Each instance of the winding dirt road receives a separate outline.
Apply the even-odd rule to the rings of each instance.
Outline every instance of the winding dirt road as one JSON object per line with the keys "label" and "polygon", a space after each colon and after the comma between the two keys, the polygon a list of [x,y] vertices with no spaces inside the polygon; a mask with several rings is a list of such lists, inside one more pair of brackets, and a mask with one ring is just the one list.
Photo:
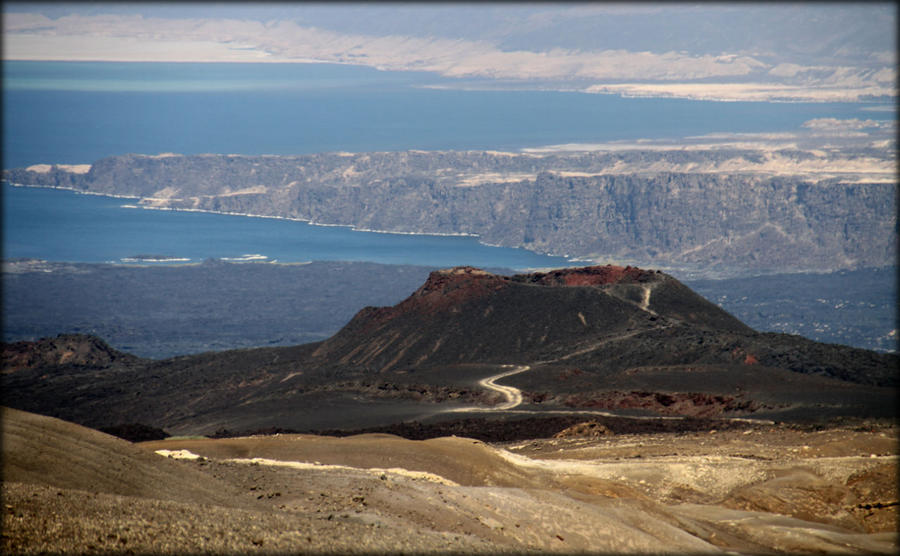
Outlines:
{"label": "winding dirt road", "polygon": [[491,407],[466,407],[449,409],[447,412],[473,412],[506,411],[514,408],[520,405],[523,400],[521,390],[511,386],[496,385],[495,381],[530,370],[530,365],[521,365],[517,366],[509,365],[504,365],[504,367],[514,367],[513,369],[481,379],[478,383],[483,388],[501,393],[507,399],[504,403]]}
{"label": "winding dirt road", "polygon": [[[640,420],[684,420],[686,416],[678,415],[631,415],[593,409],[571,410],[550,409],[540,410],[519,410],[515,409],[524,402],[521,390],[512,386],[497,385],[495,381],[527,371],[532,368],[528,365],[502,365],[506,368],[513,367],[512,369],[482,379],[477,383],[483,388],[501,393],[506,398],[505,402],[491,407],[477,406],[471,406],[447,409],[437,412],[442,413],[501,412],[537,415],[594,415],[606,417],[621,418]],[[729,421],[774,425],[774,421],[763,419],[732,417],[720,417]]]}
{"label": "winding dirt road", "polygon": [[506,397],[506,402],[496,406],[490,409],[497,410],[506,410],[514,408],[521,404],[523,399],[521,391],[517,388],[510,386],[497,385],[494,381],[530,370],[530,366],[526,365],[521,365],[515,367],[509,371],[488,377],[479,381],[479,385],[485,388],[499,392]]}

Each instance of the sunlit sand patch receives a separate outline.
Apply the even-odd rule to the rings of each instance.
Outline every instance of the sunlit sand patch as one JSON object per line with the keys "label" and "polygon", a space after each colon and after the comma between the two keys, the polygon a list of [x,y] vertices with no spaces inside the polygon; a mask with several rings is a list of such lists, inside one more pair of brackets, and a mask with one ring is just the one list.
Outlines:
{"label": "sunlit sand patch", "polygon": [[[249,465],[263,465],[308,470],[346,470],[361,471],[372,475],[379,476],[388,474],[418,480],[423,480],[449,486],[459,486],[458,483],[436,474],[422,471],[413,471],[402,468],[359,468],[350,466],[292,461],[285,461],[262,458],[232,458],[225,461]],[[161,450],[156,453],[167,452],[167,450]]]}
{"label": "sunlit sand patch", "polygon": [[629,83],[592,85],[583,90],[588,93],[620,94],[624,97],[680,98],[699,100],[736,102],[745,101],[832,102],[856,102],[865,97],[890,97],[896,93],[891,87],[876,85],[865,87],[838,86],[832,87],[821,86],[817,87],[759,83],[699,83],[657,82],[655,83]]}
{"label": "sunlit sand patch", "polygon": [[25,170],[38,173],[48,173],[54,169],[77,174],[84,174],[89,172],[91,168],[90,164],[71,165],[69,164],[58,164],[54,165],[46,164],[35,164],[27,167]]}
{"label": "sunlit sand patch", "polygon": [[768,469],[764,463],[748,461],[744,459],[721,456],[681,456],[657,457],[641,463],[606,460],[585,461],[581,460],[538,460],[498,450],[501,457],[522,468],[527,468],[562,476],[583,476],[618,482],[642,488],[653,488],[660,492],[669,490],[678,485],[685,485],[696,491],[720,497],[740,486],[760,481],[767,477]]}
{"label": "sunlit sand patch", "polygon": [[227,190],[219,194],[206,196],[209,197],[226,197],[256,194],[264,194],[268,192],[268,187],[261,185],[254,186],[237,190]]}
{"label": "sunlit sand patch", "polygon": [[152,194],[152,196],[145,198],[148,200],[159,200],[172,199],[180,192],[177,188],[169,186],[159,190]]}
{"label": "sunlit sand patch", "polygon": [[[741,155],[718,161],[693,161],[677,163],[661,160],[648,163],[644,162],[630,163],[620,160],[605,168],[592,172],[557,170],[550,173],[563,177],[592,177],[617,174],[642,174],[667,172],[680,173],[717,173],[728,174],[747,173],[765,175],[785,175],[805,177],[814,181],[836,178],[846,178],[846,183],[892,183],[897,181],[897,173],[894,160],[871,157],[845,158],[841,157],[829,157],[822,149],[804,150],[815,158],[800,158],[772,149],[757,149],[758,145],[752,144],[739,145],[732,142],[731,147],[753,148],[763,155],[761,161],[752,161]],[[606,150],[609,146],[613,151],[625,145],[572,145],[544,147],[548,151]],[[701,150],[713,145],[694,145],[677,148],[681,150]],[[675,150],[674,146],[654,145],[651,150]],[[484,174],[467,179],[473,181],[480,178],[487,182],[492,180],[482,178]],[[459,185],[466,185],[465,181]]]}
{"label": "sunlit sand patch", "polygon": [[892,144],[896,140],[892,139],[886,139],[884,140],[874,141],[870,143],[870,147],[878,149],[885,149],[890,148]]}
{"label": "sunlit sand patch", "polygon": [[[876,149],[888,149],[895,145],[894,133],[896,121],[825,118],[806,120],[797,131],[769,132],[716,132],[671,139],[643,139],[612,141],[600,143],[576,143],[554,144],[520,149],[522,153],[543,154],[595,152],[650,151],[648,152],[723,150],[749,150],[771,153],[784,150],[803,150],[814,151],[829,148],[836,154],[844,148],[843,143],[847,141],[860,145],[868,140],[867,146]],[[831,141],[838,141],[837,145],[827,145]],[[893,157],[893,152],[886,152],[886,156]]]}
{"label": "sunlit sand patch", "polygon": [[184,156],[177,153],[169,152],[160,153],[155,155],[143,155],[148,158],[159,159],[164,158],[179,157]]}
{"label": "sunlit sand patch", "polygon": [[92,165],[88,164],[71,165],[67,164],[57,164],[56,168],[67,172],[79,174],[84,174],[90,171]]}
{"label": "sunlit sand patch", "polygon": [[195,460],[206,459],[199,455],[193,453],[188,450],[184,449],[180,450],[173,450],[161,449],[154,452],[164,457],[175,459]]}
{"label": "sunlit sand patch", "polygon": [[148,39],[126,36],[55,35],[40,33],[14,33],[4,37],[5,59],[47,61],[146,62],[252,62],[285,61],[301,62],[300,59],[283,60],[258,49],[240,49],[214,40],[168,37]]}
{"label": "sunlit sand patch", "polygon": [[278,382],[283,383],[289,380],[294,377],[303,375],[303,371],[297,371],[289,374]]}
{"label": "sunlit sand patch", "polygon": [[[551,173],[553,173],[559,176],[564,177],[593,177],[605,174],[602,172],[593,172],[571,171],[556,171]],[[617,166],[619,163],[617,160]]]}
{"label": "sunlit sand patch", "polygon": [[511,183],[536,179],[536,174],[532,173],[497,173],[489,172],[480,174],[468,175],[461,178],[457,185],[461,187],[471,187],[489,183]]}
{"label": "sunlit sand patch", "polygon": [[868,128],[873,128],[888,129],[896,126],[896,123],[891,121],[882,121],[869,119],[863,120],[856,118],[843,119],[833,118],[814,118],[803,123],[803,127],[812,129],[833,131],[846,130],[856,130]]}

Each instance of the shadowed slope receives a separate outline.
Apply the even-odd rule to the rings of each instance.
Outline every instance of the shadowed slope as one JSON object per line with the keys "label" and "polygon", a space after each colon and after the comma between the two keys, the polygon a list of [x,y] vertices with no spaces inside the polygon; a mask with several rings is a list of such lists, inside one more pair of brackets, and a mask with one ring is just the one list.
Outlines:
{"label": "shadowed slope", "polygon": [[66,421],[3,407],[2,412],[2,472],[4,482],[21,482],[111,494],[206,504],[234,505],[234,492],[203,474],[145,451],[126,441]]}
{"label": "shadowed slope", "polygon": [[573,409],[637,409],[668,415],[743,415],[765,409],[772,419],[817,419],[842,415],[883,416],[892,413],[895,384],[898,356],[814,342],[793,336],[757,333],[671,277],[659,272],[608,265],[505,277],[466,267],[437,271],[413,294],[394,307],[364,308],[339,333],[324,342],[291,347],[232,350],[154,361],[110,356],[89,336],[80,340],[86,354],[97,352],[97,361],[84,366],[65,360],[54,338],[29,345],[14,357],[13,365],[46,347],[55,355],[35,358],[36,366],[14,366],[3,373],[4,404],[59,417],[97,428],[137,422],[178,434],[211,433],[225,429],[244,432],[278,427],[300,431],[360,428],[387,425],[469,407],[503,409],[497,387],[489,391],[483,381],[520,365],[529,370],[500,378],[496,386],[521,392],[522,400],[505,409],[543,413]]}
{"label": "shadowed slope", "polygon": [[710,330],[752,332],[749,328],[667,275],[630,267],[616,267],[610,265],[504,277],[465,267],[433,272],[424,285],[403,302],[392,307],[364,308],[345,328],[314,351],[314,360],[383,371],[412,366],[474,362],[528,362],[564,353],[585,342],[663,326],[662,318]]}

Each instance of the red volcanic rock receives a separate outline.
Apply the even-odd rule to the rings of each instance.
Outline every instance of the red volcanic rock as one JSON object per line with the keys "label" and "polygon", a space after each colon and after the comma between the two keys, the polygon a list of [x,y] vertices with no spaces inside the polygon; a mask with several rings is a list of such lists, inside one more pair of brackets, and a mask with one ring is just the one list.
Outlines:
{"label": "red volcanic rock", "polygon": [[741,360],[743,357],[743,364],[748,365],[755,365],[759,363],[758,358],[754,355],[745,351],[740,348],[736,348],[732,350],[731,355],[732,359],[737,360]]}
{"label": "red volcanic rock", "polygon": [[415,309],[425,312],[432,312],[449,308],[460,304],[471,299],[478,298],[506,287],[509,283],[509,278],[489,273],[472,267],[466,266],[432,272],[426,282],[406,300],[401,303],[397,308],[410,309]]}
{"label": "red volcanic rock", "polygon": [[460,306],[467,301],[479,298],[506,287],[511,279],[507,277],[496,275],[468,266],[432,271],[426,282],[406,299],[397,305],[390,307],[371,307],[363,309],[355,318],[367,322],[367,328],[387,322],[401,315],[412,313],[428,315],[443,311],[457,312]]}
{"label": "red volcanic rock", "polygon": [[404,314],[433,315],[444,311],[457,312],[465,302],[487,296],[514,283],[556,287],[581,286],[597,286],[622,283],[644,283],[655,279],[658,272],[645,270],[636,267],[607,265],[600,266],[560,269],[545,273],[524,274],[508,277],[494,274],[469,266],[465,266],[433,271],[423,285],[405,300],[392,307],[365,308],[357,315],[357,319],[366,323],[363,329],[368,330],[388,322]]}
{"label": "red volcanic rock", "polygon": [[560,269],[545,273],[535,273],[521,276],[525,282],[551,286],[595,286],[622,283],[640,283],[649,281],[655,276],[656,272],[629,266],[624,267],[612,265]]}
{"label": "red volcanic rock", "polygon": [[652,280],[658,273],[634,267],[607,265],[588,267],[559,269],[546,273],[537,273],[518,275],[511,278],[494,274],[475,268],[467,266],[456,267],[432,272],[424,284],[408,298],[394,307],[373,311],[371,316],[383,322],[403,313],[414,312],[421,314],[433,314],[437,312],[449,310],[453,311],[467,301],[483,297],[506,287],[512,282],[549,286],[595,286],[622,283],[640,283]]}

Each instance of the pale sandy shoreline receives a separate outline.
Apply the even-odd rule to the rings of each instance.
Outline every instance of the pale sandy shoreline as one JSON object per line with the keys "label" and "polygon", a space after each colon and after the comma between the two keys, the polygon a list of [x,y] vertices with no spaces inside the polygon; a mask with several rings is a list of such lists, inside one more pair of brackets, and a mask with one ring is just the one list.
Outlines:
{"label": "pale sandy shoreline", "polygon": [[[531,81],[522,76],[522,82],[513,88],[479,87],[464,83],[422,84],[412,86],[413,88],[458,91],[492,91],[496,90],[527,91],[612,95],[627,99],[675,99],[723,103],[756,102],[782,104],[827,103],[869,103],[876,106],[897,100],[897,90],[887,87],[873,87],[865,88],[839,87],[827,88],[759,83],[694,83],[687,81],[627,83],[598,83],[586,86],[576,85],[549,86],[539,80]],[[138,63],[205,64],[328,64],[371,68],[379,71],[400,72],[422,71],[415,68],[395,67],[385,67],[354,61],[306,58],[226,58],[214,56],[192,56],[170,59],[148,56],[143,57],[130,55],[113,56],[109,54],[75,57],[63,54],[56,56],[4,56],[3,61],[83,63]],[[444,79],[451,79],[455,76],[441,75]]]}

